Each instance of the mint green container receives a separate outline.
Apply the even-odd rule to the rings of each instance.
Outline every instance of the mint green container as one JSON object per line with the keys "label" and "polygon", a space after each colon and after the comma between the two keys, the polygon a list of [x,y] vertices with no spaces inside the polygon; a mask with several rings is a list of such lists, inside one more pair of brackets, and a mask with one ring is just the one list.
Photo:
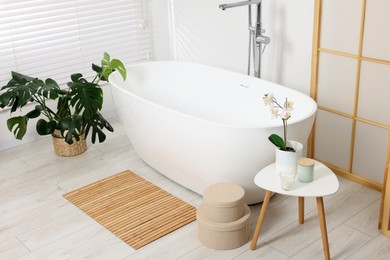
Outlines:
{"label": "mint green container", "polygon": [[303,157],[299,159],[297,163],[297,171],[298,179],[300,182],[307,183],[312,182],[314,178],[314,168],[315,160]]}

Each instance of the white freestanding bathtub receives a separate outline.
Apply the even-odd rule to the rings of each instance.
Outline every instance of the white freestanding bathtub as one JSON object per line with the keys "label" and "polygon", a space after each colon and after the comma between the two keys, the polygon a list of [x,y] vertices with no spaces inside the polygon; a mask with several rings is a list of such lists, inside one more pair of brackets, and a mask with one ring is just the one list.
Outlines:
{"label": "white freestanding bathtub", "polygon": [[178,62],[148,62],[127,67],[128,77],[125,83],[117,72],[113,73],[110,78],[111,87],[118,115],[126,130],[129,138],[139,156],[149,165],[172,180],[202,195],[208,185],[219,182],[232,182],[241,185],[245,190],[247,204],[262,202],[265,192],[254,184],[254,177],[261,169],[274,161],[275,147],[268,140],[269,134],[276,133],[282,136],[282,119],[272,119],[270,111],[263,103],[262,99],[265,93],[272,92],[281,104],[287,98],[294,103],[294,110],[288,122],[288,139],[295,140],[306,143],[313,124],[317,105],[310,97],[294,90],[256,78],[225,70],[203,65]]}

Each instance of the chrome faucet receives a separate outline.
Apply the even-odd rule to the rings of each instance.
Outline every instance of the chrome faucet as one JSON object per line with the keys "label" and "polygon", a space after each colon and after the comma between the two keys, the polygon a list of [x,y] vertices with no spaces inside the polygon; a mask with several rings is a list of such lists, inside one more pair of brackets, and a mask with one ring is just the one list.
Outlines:
{"label": "chrome faucet", "polygon": [[[266,46],[270,43],[271,38],[262,34],[266,32],[262,27],[261,18],[262,0],[250,0],[248,1],[244,1],[226,4],[219,5],[219,8],[223,10],[230,8],[244,6],[248,6],[248,23],[249,37],[248,60],[248,75],[250,75],[251,59],[251,53],[253,49],[254,75],[254,76],[260,78],[261,76],[261,57],[264,51]],[[252,13],[251,6],[253,5],[257,5],[256,12],[257,10],[257,17],[256,22],[254,26],[252,24]]]}
{"label": "chrome faucet", "polygon": [[233,3],[227,4],[223,4],[219,5],[219,8],[223,10],[227,9],[228,8],[243,6],[245,6],[254,4],[258,4],[263,0],[252,0],[254,1],[248,0],[250,1],[244,1]]}

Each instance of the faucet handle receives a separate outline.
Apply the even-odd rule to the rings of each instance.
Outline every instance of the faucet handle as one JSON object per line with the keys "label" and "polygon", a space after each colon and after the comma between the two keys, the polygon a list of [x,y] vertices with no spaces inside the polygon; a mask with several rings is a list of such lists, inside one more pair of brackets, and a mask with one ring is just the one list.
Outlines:
{"label": "faucet handle", "polygon": [[249,25],[248,28],[248,30],[252,32],[256,32],[256,27]]}
{"label": "faucet handle", "polygon": [[257,43],[261,43],[265,45],[266,45],[270,43],[270,37],[262,35],[260,35],[256,37],[256,41]]}

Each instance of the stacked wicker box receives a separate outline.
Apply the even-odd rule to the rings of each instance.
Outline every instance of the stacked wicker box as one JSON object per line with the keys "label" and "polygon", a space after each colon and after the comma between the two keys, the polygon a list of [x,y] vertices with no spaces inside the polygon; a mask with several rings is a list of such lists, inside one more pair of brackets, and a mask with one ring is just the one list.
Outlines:
{"label": "stacked wicker box", "polygon": [[218,249],[233,249],[242,246],[248,241],[250,233],[250,209],[245,203],[245,192],[241,186],[231,183],[218,183],[208,186],[206,189],[203,196],[203,203],[197,210],[198,232],[198,237],[201,243],[209,248]]}

